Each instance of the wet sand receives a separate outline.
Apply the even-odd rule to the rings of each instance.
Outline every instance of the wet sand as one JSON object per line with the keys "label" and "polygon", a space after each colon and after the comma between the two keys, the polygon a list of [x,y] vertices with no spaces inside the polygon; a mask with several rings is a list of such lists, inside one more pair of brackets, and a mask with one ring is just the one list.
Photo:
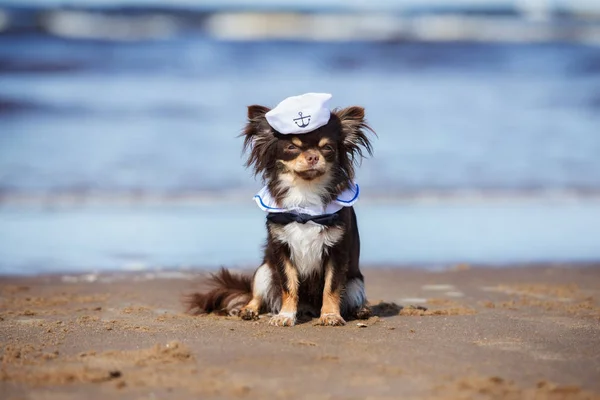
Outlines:
{"label": "wet sand", "polygon": [[184,315],[181,297],[198,287],[198,274],[187,271],[151,272],[68,276],[0,277],[0,391],[2,399],[36,399],[175,398],[390,399],[405,398],[446,399],[600,399],[600,265],[574,266],[546,265],[496,269],[461,266],[440,272],[400,268],[390,269],[380,268],[366,269],[367,292],[377,315],[366,321],[349,321],[345,327],[319,327],[308,321],[291,328],[270,327],[267,316],[251,323],[230,317]]}

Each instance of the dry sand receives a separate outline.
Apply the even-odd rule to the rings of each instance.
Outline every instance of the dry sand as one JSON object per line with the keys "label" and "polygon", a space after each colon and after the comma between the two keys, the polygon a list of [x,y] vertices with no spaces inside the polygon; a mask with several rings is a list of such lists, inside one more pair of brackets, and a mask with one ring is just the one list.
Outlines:
{"label": "dry sand", "polygon": [[351,321],[344,327],[320,327],[308,322],[289,328],[270,327],[266,316],[253,323],[227,317],[184,315],[180,297],[196,287],[198,281],[181,272],[88,275],[64,277],[0,278],[0,399],[15,399],[196,398],[369,399],[600,399],[600,265],[576,267],[542,266],[496,269],[471,268],[466,265],[439,273],[405,269],[366,269],[367,290],[377,315],[366,321]]}

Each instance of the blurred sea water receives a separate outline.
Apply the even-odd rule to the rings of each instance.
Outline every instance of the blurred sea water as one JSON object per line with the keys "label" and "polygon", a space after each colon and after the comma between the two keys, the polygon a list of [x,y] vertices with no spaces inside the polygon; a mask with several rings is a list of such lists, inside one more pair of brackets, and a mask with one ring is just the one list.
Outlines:
{"label": "blurred sea water", "polygon": [[[357,207],[364,237],[363,262],[371,264],[437,264],[451,262],[501,263],[547,261],[596,261],[600,255],[600,47],[561,43],[530,44],[470,43],[257,41],[231,42],[192,36],[167,40],[126,42],[69,40],[39,35],[0,35],[0,274],[66,270],[194,265],[212,267],[222,264],[251,265],[259,262],[264,218],[250,200],[260,185],[242,165],[240,132],[245,120],[245,106],[255,103],[273,106],[285,97],[309,91],[331,92],[333,106],[362,105],[378,137],[374,138],[375,156],[363,162],[358,175],[363,198]],[[170,201],[181,196],[194,198],[191,205]],[[158,204],[146,205],[147,198],[161,198]]]}
{"label": "blurred sea water", "polygon": [[332,43],[231,43],[192,38],[161,42],[131,43],[68,41],[46,37],[0,37],[0,99],[4,104],[0,118],[0,191],[33,193],[63,191],[174,191],[223,190],[256,187],[241,165],[239,133],[245,121],[245,106],[256,103],[272,106],[289,95],[312,91],[332,92],[334,106],[362,105],[379,138],[375,140],[376,156],[364,164],[359,175],[369,192],[471,189],[558,189],[597,190],[600,186],[600,48],[577,45],[545,44],[541,45]]}

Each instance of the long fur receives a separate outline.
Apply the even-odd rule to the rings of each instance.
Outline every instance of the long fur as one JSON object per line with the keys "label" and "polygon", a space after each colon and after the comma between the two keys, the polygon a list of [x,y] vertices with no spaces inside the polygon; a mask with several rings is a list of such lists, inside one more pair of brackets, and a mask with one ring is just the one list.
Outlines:
{"label": "long fur", "polygon": [[211,289],[205,293],[194,293],[188,296],[186,300],[188,307],[188,312],[195,314],[201,314],[214,312],[218,314],[225,315],[229,314],[231,310],[238,309],[250,300],[252,292],[252,277],[240,274],[233,274],[225,268],[221,268],[217,273],[213,273],[206,281],[206,285]]}
{"label": "long fur", "polygon": [[[209,292],[191,294],[187,300],[189,310],[197,314],[214,312],[219,314],[240,315],[245,319],[256,319],[260,311],[277,314],[270,323],[277,325],[294,325],[297,312],[318,315],[321,308],[322,324],[336,325],[343,324],[344,320],[329,314],[323,315],[325,299],[329,299],[328,288],[335,290],[333,306],[345,317],[368,317],[363,277],[359,268],[360,244],[356,216],[351,206],[338,211],[340,225],[331,227],[299,224],[284,226],[267,222],[267,241],[263,263],[253,276],[232,275],[227,269],[222,269],[208,280]],[[355,175],[355,168],[367,154],[372,156],[372,147],[368,135],[374,132],[364,119],[364,108],[356,106],[332,110],[328,124],[302,136],[303,146],[311,146],[302,150],[287,152],[283,146],[289,146],[292,135],[283,135],[273,129],[267,122],[265,116],[269,108],[257,105],[248,106],[248,121],[242,134],[244,138],[243,151],[247,154],[246,165],[266,183],[271,194],[279,204],[303,206],[328,204],[351,185]],[[325,167],[323,174],[314,180],[302,177],[303,172],[292,169],[304,156],[304,152],[318,152]],[[291,312],[285,309],[285,297],[289,287],[297,287],[298,307]],[[325,138],[337,148],[326,151],[316,144]]]}
{"label": "long fur", "polygon": [[244,136],[243,150],[244,154],[248,151],[249,155],[246,161],[246,167],[252,167],[255,175],[262,174],[263,181],[267,179],[266,172],[273,169],[275,163],[274,154],[276,150],[277,139],[272,133],[272,131],[266,120],[265,115],[269,110],[269,108],[257,105],[248,106],[248,122],[243,132],[240,136]]}

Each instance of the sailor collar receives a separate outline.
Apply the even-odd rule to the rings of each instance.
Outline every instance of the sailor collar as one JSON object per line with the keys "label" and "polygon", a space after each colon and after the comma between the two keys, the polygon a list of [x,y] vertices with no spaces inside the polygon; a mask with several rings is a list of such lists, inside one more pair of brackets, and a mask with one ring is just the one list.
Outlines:
{"label": "sailor collar", "polygon": [[349,207],[355,204],[358,199],[360,192],[359,184],[353,183],[350,187],[337,196],[334,200],[325,206],[296,207],[288,208],[279,207],[269,191],[267,186],[263,187],[253,198],[260,209],[268,213],[267,217],[270,221],[281,224],[286,224],[292,222],[306,223],[310,221],[322,225],[334,225],[337,220],[337,215],[332,216],[345,207]]}

